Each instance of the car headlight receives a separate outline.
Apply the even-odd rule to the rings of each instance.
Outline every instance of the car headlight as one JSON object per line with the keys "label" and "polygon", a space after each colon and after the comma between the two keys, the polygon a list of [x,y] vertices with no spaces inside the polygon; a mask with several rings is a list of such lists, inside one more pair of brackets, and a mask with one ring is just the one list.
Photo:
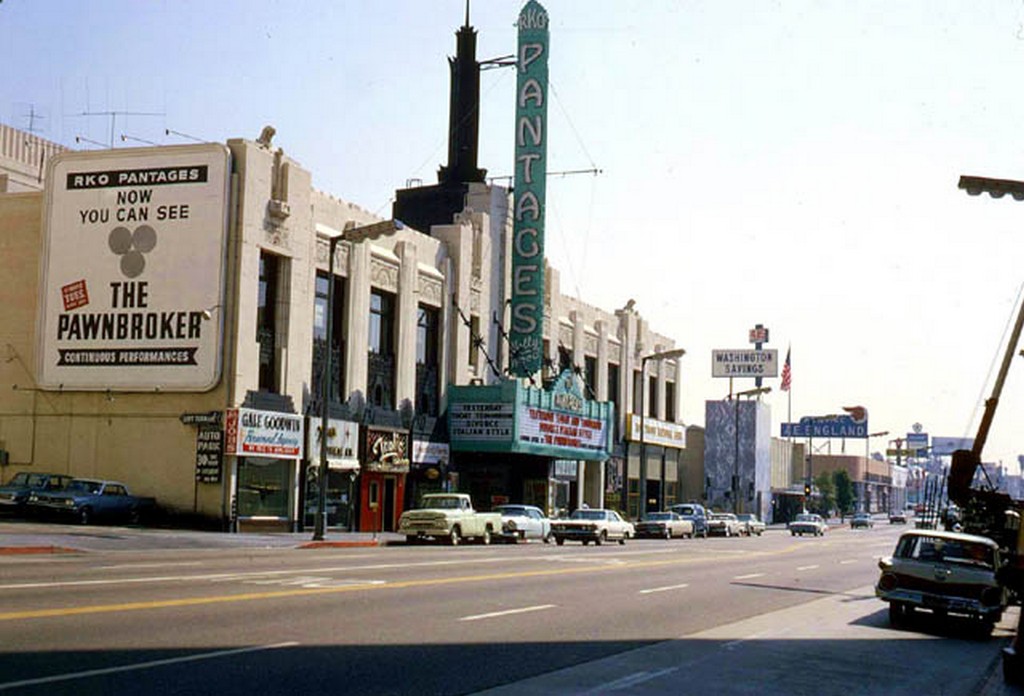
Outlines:
{"label": "car headlight", "polygon": [[1002,590],[997,587],[988,587],[983,590],[980,599],[982,604],[988,607],[994,607],[999,606],[1002,602]]}
{"label": "car headlight", "polygon": [[897,577],[891,573],[883,573],[879,580],[878,587],[882,590],[888,592],[896,589],[899,583]]}
{"label": "car headlight", "polygon": [[72,507],[75,505],[75,501],[72,499],[66,499],[63,504],[67,507]]}
{"label": "car headlight", "polygon": [[34,493],[29,495],[28,500],[30,502],[37,502],[38,500],[38,496]]}

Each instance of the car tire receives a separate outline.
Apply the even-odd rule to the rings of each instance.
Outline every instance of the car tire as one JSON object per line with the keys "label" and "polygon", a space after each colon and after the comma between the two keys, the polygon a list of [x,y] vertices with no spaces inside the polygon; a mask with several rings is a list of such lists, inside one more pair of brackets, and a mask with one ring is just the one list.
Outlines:
{"label": "car tire", "polygon": [[889,606],[889,621],[892,626],[900,626],[905,622],[910,612],[909,607],[904,603],[896,601],[890,601]]}
{"label": "car tire", "polygon": [[454,546],[458,546],[460,539],[460,528],[456,526],[451,529],[447,539],[449,545]]}
{"label": "car tire", "polygon": [[555,537],[555,542],[557,546],[563,546],[565,541],[564,538],[560,537]]}
{"label": "car tire", "polygon": [[415,535],[406,535],[406,541],[407,545],[413,545],[417,543],[419,538]]}
{"label": "car tire", "polygon": [[553,534],[549,531],[543,538],[543,542],[548,545],[554,538]]}
{"label": "car tire", "polygon": [[483,534],[479,539],[482,545],[490,545],[492,539],[491,534],[491,527],[486,527]]}
{"label": "car tire", "polygon": [[143,517],[142,512],[138,507],[135,507],[130,510],[128,517],[128,523],[131,525],[140,525]]}
{"label": "car tire", "polygon": [[84,507],[78,511],[78,522],[82,525],[89,525],[92,521],[92,513],[91,509],[87,507]]}
{"label": "car tire", "polygon": [[598,537],[595,541],[595,545],[600,545],[607,541],[607,530],[602,530]]}

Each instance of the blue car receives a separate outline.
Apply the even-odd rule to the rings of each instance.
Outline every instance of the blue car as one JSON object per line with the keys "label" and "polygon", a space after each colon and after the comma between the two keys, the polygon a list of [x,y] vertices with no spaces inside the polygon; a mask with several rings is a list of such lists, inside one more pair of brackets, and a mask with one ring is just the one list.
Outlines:
{"label": "blue car", "polygon": [[119,482],[90,479],[73,479],[63,491],[47,491],[32,493],[29,498],[28,504],[32,512],[41,516],[49,516],[69,518],[84,525],[98,520],[121,521],[137,524],[155,509],[155,499],[132,495],[124,484]]}
{"label": "blue car", "polygon": [[17,473],[4,485],[0,489],[0,512],[6,512],[21,514],[25,512],[27,503],[30,496],[33,492],[58,491],[62,490],[71,482],[72,477],[68,475],[39,472],[23,472]]}
{"label": "blue car", "polygon": [[708,514],[703,505],[695,503],[681,503],[670,506],[669,510],[678,514],[684,519],[689,520],[693,523],[693,534],[700,537],[707,538],[708,534]]}

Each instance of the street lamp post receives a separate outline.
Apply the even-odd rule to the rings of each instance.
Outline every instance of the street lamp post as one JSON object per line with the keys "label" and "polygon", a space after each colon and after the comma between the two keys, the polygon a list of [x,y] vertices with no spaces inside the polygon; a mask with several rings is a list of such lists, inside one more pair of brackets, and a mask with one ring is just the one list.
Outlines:
{"label": "street lamp post", "polygon": [[645,433],[645,397],[646,373],[646,365],[648,361],[660,361],[680,358],[686,353],[685,349],[679,348],[646,355],[641,358],[641,378],[639,403],[640,419],[640,431],[639,450],[640,464],[639,479],[640,493],[639,518],[642,519],[646,513],[647,505],[647,471]]}
{"label": "street lamp post", "polygon": [[[328,290],[325,340],[326,344],[323,373],[321,380],[321,392],[319,482],[317,509],[312,540],[323,541],[325,532],[329,466],[327,445],[329,412],[328,404],[333,380],[332,358],[333,345],[334,285],[335,254],[338,243],[343,240],[354,244],[365,240],[393,234],[405,226],[399,220],[388,220],[360,227],[347,227],[341,234],[330,237],[328,247]],[[350,494],[349,506],[353,499]]]}
{"label": "street lamp post", "polygon": [[737,514],[740,512],[739,506],[740,486],[739,482],[740,476],[739,453],[739,407],[740,397],[745,396],[749,397],[769,393],[772,387],[758,387],[756,388],[739,392],[735,394],[734,414],[734,433],[735,437],[734,460],[734,472],[733,472],[731,489],[733,500],[733,512]]}
{"label": "street lamp post", "polygon": [[[865,441],[865,467],[869,466],[870,456],[870,439],[876,437],[883,437],[888,435],[890,431],[881,431],[867,434]],[[864,509],[863,512],[870,512],[870,509]],[[866,481],[864,485],[868,485]],[[866,468],[864,473],[867,473]],[[870,502],[869,497],[867,502]],[[891,492],[890,494],[890,500],[891,498]]]}

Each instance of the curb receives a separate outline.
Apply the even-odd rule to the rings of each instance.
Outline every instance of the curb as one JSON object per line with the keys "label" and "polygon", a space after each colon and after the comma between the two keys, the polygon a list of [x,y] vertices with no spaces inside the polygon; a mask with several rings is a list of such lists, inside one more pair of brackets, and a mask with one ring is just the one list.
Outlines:
{"label": "curb", "polygon": [[18,555],[41,554],[82,553],[81,550],[72,548],[55,546],[18,546],[14,547],[0,547],[0,555]]}
{"label": "curb", "polygon": [[377,547],[385,544],[378,540],[369,540],[365,541],[316,541],[304,543],[294,548],[301,549],[338,548],[360,548]]}

